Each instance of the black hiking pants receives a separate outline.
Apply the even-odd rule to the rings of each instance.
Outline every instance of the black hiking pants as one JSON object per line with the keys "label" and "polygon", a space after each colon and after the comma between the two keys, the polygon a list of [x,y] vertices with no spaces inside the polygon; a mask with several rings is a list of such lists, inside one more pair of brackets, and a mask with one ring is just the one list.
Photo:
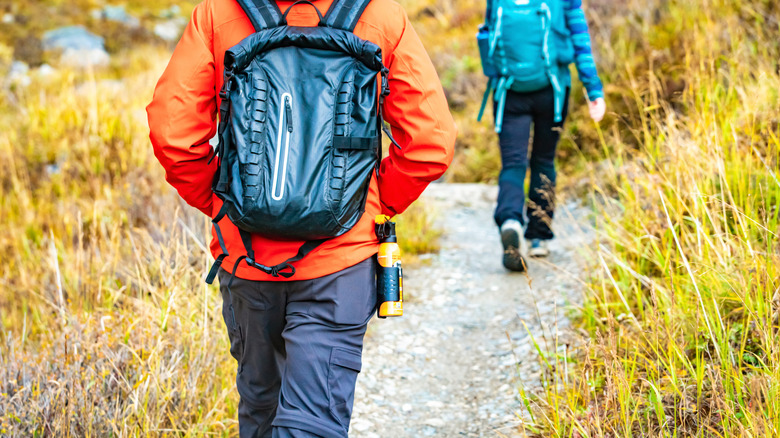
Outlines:
{"label": "black hiking pants", "polygon": [[[502,170],[499,177],[499,193],[494,218],[498,226],[508,219],[515,219],[526,226],[525,238],[548,240],[554,237],[551,227],[555,205],[555,185],[556,181],[555,156],[562,126],[567,115],[569,90],[566,91],[561,122],[554,122],[554,93],[551,86],[543,90],[527,93],[508,92],[507,97],[502,131],[499,135],[502,163]],[[528,202],[526,207],[525,181],[530,166],[530,184],[528,192]],[[531,145],[531,129],[533,126],[533,137]],[[529,143],[531,148],[529,161]]]}
{"label": "black hiking pants", "polygon": [[240,397],[239,410],[239,431],[242,438],[258,437],[289,438],[311,437],[340,438],[347,436],[352,409],[357,376],[360,370],[364,334],[376,307],[375,261],[373,257],[354,266],[328,276],[312,280],[272,282],[252,281],[235,278],[231,288],[235,325],[230,310],[230,296],[226,288],[231,274],[220,270],[220,287],[223,299],[223,314],[231,344],[230,352],[238,364],[236,383]]}

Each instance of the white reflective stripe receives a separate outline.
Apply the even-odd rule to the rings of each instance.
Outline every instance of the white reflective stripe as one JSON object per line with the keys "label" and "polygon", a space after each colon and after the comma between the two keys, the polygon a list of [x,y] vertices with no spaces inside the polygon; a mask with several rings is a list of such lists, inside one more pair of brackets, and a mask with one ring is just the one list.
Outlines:
{"label": "white reflective stripe", "polygon": [[[273,199],[277,200],[281,200],[284,194],[286,181],[287,171],[289,159],[289,151],[291,136],[292,133],[285,127],[290,123],[289,120],[283,129],[286,133],[285,148],[284,165],[283,163],[282,180],[280,186],[280,190],[279,197]],[[290,106],[292,106],[291,99],[290,97]]]}
{"label": "white reflective stripe", "polygon": [[496,25],[490,42],[489,49],[488,57],[493,57],[499,40],[502,34],[502,26],[503,8],[502,6],[497,9],[497,16]]}
{"label": "white reflective stripe", "polygon": [[[284,119],[286,111],[286,106],[289,100],[290,107],[292,107],[292,98],[290,93],[284,93],[281,98],[280,111],[278,121],[278,125],[277,147],[272,188],[272,198],[277,201],[281,200],[284,195],[285,186],[289,153],[289,147],[291,134],[287,129],[287,124]],[[285,143],[285,150],[281,181],[278,196],[277,193],[277,185],[279,182],[279,168],[282,146],[282,137],[284,132],[287,132]]]}
{"label": "white reflective stripe", "polygon": [[547,68],[550,69],[552,64],[549,54],[549,37],[550,33],[552,16],[551,15],[551,11],[546,3],[542,3],[540,10],[542,13],[541,19],[544,33],[543,40],[543,55]]}

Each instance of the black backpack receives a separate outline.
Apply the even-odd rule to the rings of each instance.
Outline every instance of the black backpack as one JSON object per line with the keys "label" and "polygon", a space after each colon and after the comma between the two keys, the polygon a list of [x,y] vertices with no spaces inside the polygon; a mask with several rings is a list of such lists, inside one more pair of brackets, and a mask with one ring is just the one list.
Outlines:
{"label": "black backpack", "polygon": [[[372,172],[381,160],[381,130],[387,131],[381,116],[382,101],[389,94],[388,69],[383,65],[380,47],[351,33],[370,0],[334,0],[325,17],[317,10],[320,22],[318,27],[287,26],[286,18],[291,8],[303,2],[317,8],[308,0],[296,1],[283,15],[274,0],[237,0],[257,31],[224,54],[224,84],[220,92],[219,144],[216,151],[220,161],[212,190],[225,203],[213,221],[222,252],[217,258],[206,280],[210,284],[228,253],[218,224],[226,215],[238,228],[247,253],[237,260],[233,270],[233,278],[241,261],[272,276],[290,278],[296,273],[292,263],[300,260],[325,241],[349,231],[363,216]],[[305,241],[296,256],[276,266],[266,266],[255,260],[251,242],[252,232],[272,239]]]}

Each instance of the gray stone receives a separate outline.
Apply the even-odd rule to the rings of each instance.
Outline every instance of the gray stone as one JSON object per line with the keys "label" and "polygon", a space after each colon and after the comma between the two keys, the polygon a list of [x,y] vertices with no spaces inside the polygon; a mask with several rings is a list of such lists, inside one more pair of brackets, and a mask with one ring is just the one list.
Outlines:
{"label": "gray stone", "polygon": [[174,5],[162,11],[160,14],[161,17],[167,19],[171,19],[179,16],[181,12],[181,8],[177,5]]}
{"label": "gray stone", "polygon": [[106,51],[104,45],[104,39],[90,32],[81,26],[71,26],[60,28],[47,32],[43,36],[43,45],[45,50],[62,50],[61,62],[65,65],[83,68],[95,66],[104,66],[108,64],[110,60],[110,56]]}
{"label": "gray stone", "polygon": [[57,70],[48,64],[42,64],[37,70],[37,75],[40,77],[44,78],[48,78],[54,76],[57,72]]}
{"label": "gray stone", "polygon": [[180,17],[164,21],[155,25],[154,30],[155,35],[167,42],[176,42],[180,37],[183,29],[187,21]]}
{"label": "gray stone", "polygon": [[107,5],[101,9],[96,9],[92,11],[92,17],[96,19],[102,19],[121,23],[128,27],[135,28],[140,27],[140,21],[138,18],[131,15],[127,12],[124,6],[121,5],[117,6]]}
{"label": "gray stone", "polygon": [[59,163],[55,163],[53,164],[48,164],[45,166],[45,170],[48,176],[58,175],[61,171],[61,167]]}
{"label": "gray stone", "polygon": [[442,427],[446,424],[445,421],[440,418],[429,418],[424,421],[424,424],[432,427],[436,427],[437,428]]}
{"label": "gray stone", "polygon": [[104,39],[90,32],[81,26],[68,26],[46,32],[43,36],[43,45],[45,50],[62,49],[87,50],[104,49]]}
{"label": "gray stone", "polygon": [[13,85],[24,87],[31,85],[31,79],[29,75],[29,66],[25,63],[21,61],[13,61],[9,70],[7,77],[7,82]]}
{"label": "gray stone", "polygon": [[374,427],[373,423],[365,419],[357,419],[351,422],[351,429],[360,432],[365,432]]}

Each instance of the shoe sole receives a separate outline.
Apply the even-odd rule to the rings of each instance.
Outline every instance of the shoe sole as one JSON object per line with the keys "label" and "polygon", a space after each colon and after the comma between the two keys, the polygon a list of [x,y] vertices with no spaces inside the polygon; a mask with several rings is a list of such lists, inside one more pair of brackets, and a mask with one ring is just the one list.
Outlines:
{"label": "shoe sole", "polygon": [[509,229],[501,232],[501,238],[504,251],[503,260],[503,264],[506,269],[516,272],[522,272],[526,270],[526,264],[520,252],[520,237],[516,231]]}
{"label": "shoe sole", "polygon": [[538,258],[544,258],[549,257],[550,253],[549,249],[538,249],[540,248],[534,249],[533,248],[528,251],[528,255],[529,257]]}

